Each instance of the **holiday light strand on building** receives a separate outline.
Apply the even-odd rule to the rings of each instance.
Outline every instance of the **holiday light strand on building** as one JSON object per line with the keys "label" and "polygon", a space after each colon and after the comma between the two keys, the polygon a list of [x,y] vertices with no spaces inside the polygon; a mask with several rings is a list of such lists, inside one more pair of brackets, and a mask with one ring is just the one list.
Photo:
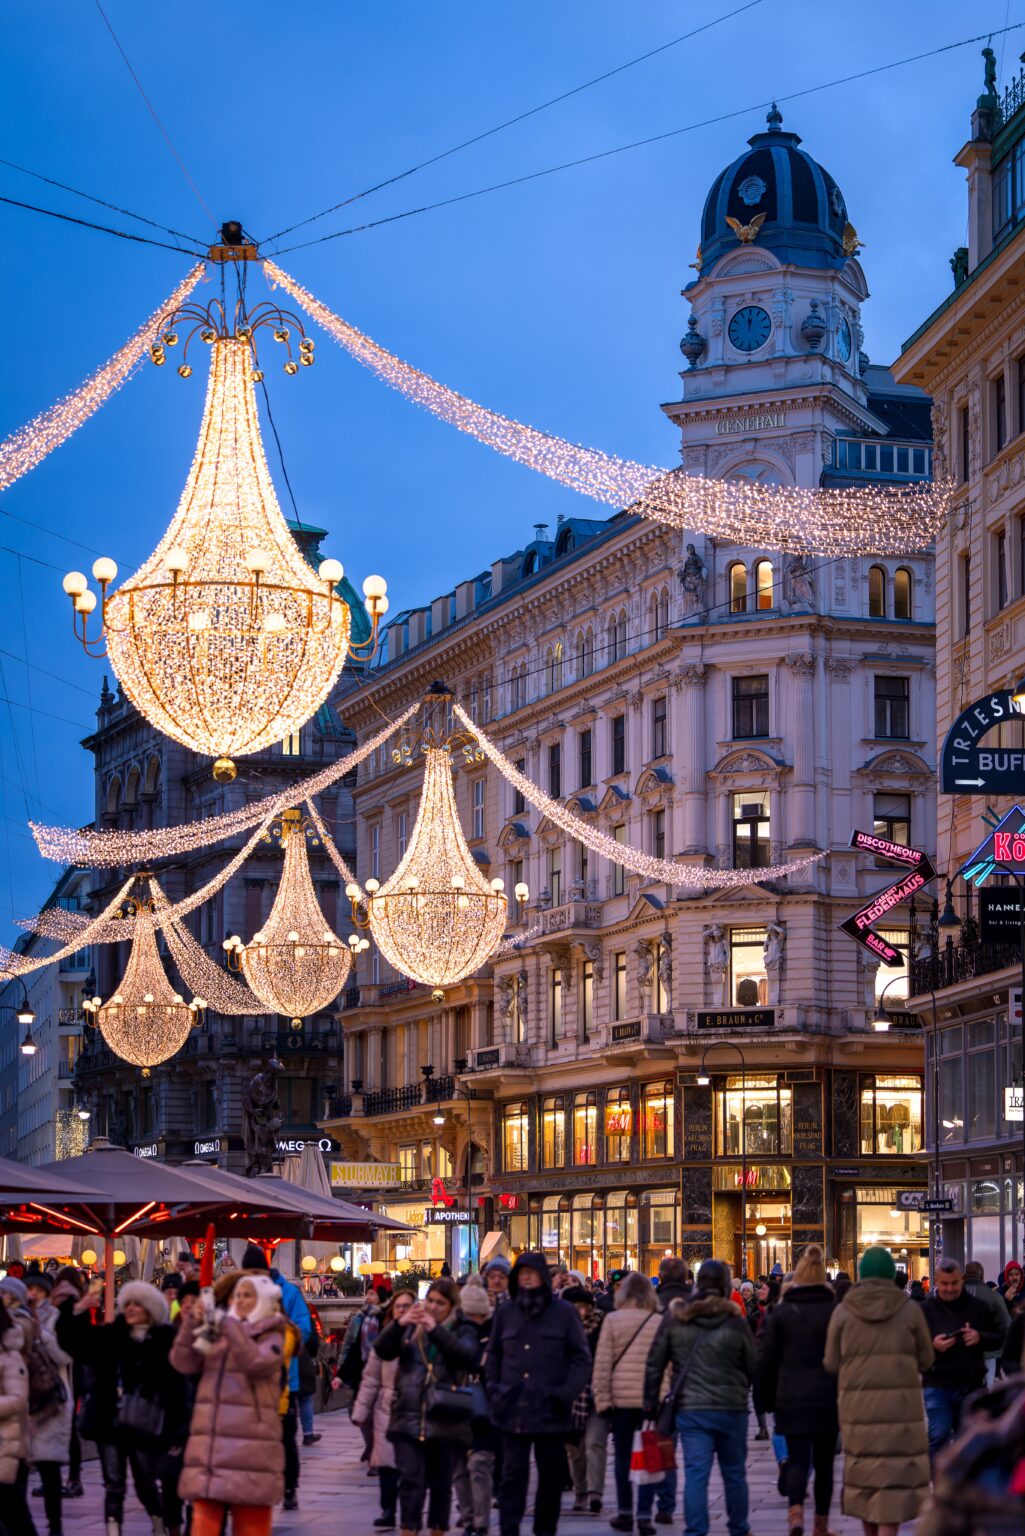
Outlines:
{"label": "holiday light strand on building", "polygon": [[308,798],[305,803],[323,846],[346,886],[355,882],[355,877],[326,828],[322,818],[312,798]]}
{"label": "holiday light strand on building", "polygon": [[422,701],[418,700],[357,749],[283,791],[276,791],[237,809],[211,817],[170,827],[137,832],[65,828],[30,821],[29,825],[42,856],[63,863],[99,868],[149,862],[207,847],[274,817],[291,804],[304,801],[330,787],[377,751],[417,712]]}
{"label": "holiday light strand on building", "polygon": [[437,989],[452,985],[479,969],[492,955],[508,923],[508,908],[502,880],[487,882],[469,850],[459,822],[448,752],[440,747],[424,745],[425,770],[418,811],[405,854],[391,877],[379,888],[376,881],[366,881],[365,896],[354,886],[346,892],[355,902],[363,899],[374,940],[389,963],[409,978]]}
{"label": "holiday light strand on building", "polygon": [[156,920],[163,932],[174,963],[184,982],[194,995],[202,996],[212,1010],[221,1015],[238,1016],[261,1015],[272,1012],[241,982],[230,976],[210,958],[184,924],[170,918],[171,904],[155,877],[150,878]]}
{"label": "holiday light strand on building", "polygon": [[[136,878],[132,876],[126,880],[101,912],[76,933],[70,942],[45,957],[28,957],[0,946],[0,977],[21,975],[44,968],[73,954],[79,949],[98,941],[98,935],[105,931],[110,921],[121,908]],[[123,928],[119,937],[124,937]]]}
{"label": "holiday light strand on building", "polygon": [[307,855],[305,822],[299,810],[291,809],[281,817],[279,835],[284,847],[284,863],[269,917],[246,944],[237,934],[223,941],[230,965],[242,972],[254,993],[273,1011],[290,1018],[294,1026],[332,1004],[344,986],[352,964],[351,950],[328,927],[314,890]]}
{"label": "holiday light strand on building", "polygon": [[453,714],[475,735],[484,754],[507,780],[538,810],[569,835],[613,863],[653,880],[697,890],[726,889],[749,884],[754,876],[760,881],[783,879],[802,871],[823,858],[825,854],[817,854],[785,864],[750,870],[722,870],[699,867],[646,854],[603,833],[549,796],[521,772],[515,766],[457,703]]}
{"label": "holiday light strand on building", "polygon": [[897,487],[864,485],[825,490],[767,486],[745,479],[723,481],[644,465],[571,443],[486,409],[406,363],[330,310],[272,261],[264,261],[265,272],[358,361],[386,383],[443,420],[516,461],[600,502],[694,533],[764,549],[811,553],[828,557],[909,554],[926,548],[934,540],[948,513],[954,488],[952,482]]}
{"label": "holiday light strand on building", "polygon": [[204,263],[198,263],[168,298],[118,351],[77,389],[41,413],[0,443],[0,491],[5,490],[38,464],[54,449],[59,446],[90,417],[133,372],[142,360],[164,317],[185,302],[204,272]]}

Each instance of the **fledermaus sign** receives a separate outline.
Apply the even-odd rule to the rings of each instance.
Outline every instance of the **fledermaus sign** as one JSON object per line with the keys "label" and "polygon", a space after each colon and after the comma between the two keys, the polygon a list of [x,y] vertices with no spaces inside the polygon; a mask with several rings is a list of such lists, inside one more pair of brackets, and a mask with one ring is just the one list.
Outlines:
{"label": "fledermaus sign", "polygon": [[940,763],[940,788],[943,793],[956,794],[1019,795],[1025,792],[1025,743],[1014,749],[999,747],[984,748],[979,745],[981,738],[1002,722],[1022,717],[1024,711],[1013,700],[1009,690],[997,690],[969,704],[957,717],[949,729],[943,745]]}

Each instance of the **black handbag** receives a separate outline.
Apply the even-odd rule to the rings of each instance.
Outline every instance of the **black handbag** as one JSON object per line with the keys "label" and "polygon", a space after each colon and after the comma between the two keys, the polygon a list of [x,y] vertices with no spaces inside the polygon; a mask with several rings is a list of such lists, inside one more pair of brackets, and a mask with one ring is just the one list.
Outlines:
{"label": "black handbag", "polygon": [[145,1439],[158,1439],[164,1430],[165,1412],[161,1404],[136,1390],[131,1392],[122,1392],[119,1396],[114,1417],[115,1428],[136,1438]]}
{"label": "black handbag", "polygon": [[428,1358],[421,1338],[418,1343],[426,1371],[426,1381],[424,1407],[426,1419],[435,1424],[447,1425],[455,1427],[470,1422],[474,1411],[474,1389],[470,1385],[440,1384],[435,1380],[434,1363]]}

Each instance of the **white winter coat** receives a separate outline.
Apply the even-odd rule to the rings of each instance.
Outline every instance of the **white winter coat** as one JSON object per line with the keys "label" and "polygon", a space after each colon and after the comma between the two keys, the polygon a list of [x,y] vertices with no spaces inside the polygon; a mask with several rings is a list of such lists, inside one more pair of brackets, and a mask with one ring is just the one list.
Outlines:
{"label": "white winter coat", "polygon": [[627,1306],[609,1313],[602,1324],[595,1354],[592,1376],[592,1388],[597,1412],[603,1413],[612,1408],[642,1408],[644,1401],[645,1372],[649,1351],[664,1320],[659,1312],[647,1313],[636,1307]]}
{"label": "white winter coat", "polygon": [[16,1323],[0,1337],[0,1485],[15,1483],[21,1461],[27,1457],[27,1433],[29,1380],[24,1354],[25,1336],[21,1327]]}
{"label": "white winter coat", "polygon": [[64,1463],[68,1462],[74,1403],[71,1357],[58,1344],[56,1334],[58,1310],[48,1299],[35,1308],[33,1314],[39,1330],[39,1341],[51,1362],[56,1367],[65,1387],[65,1400],[61,1405],[49,1406],[29,1417],[29,1458],[33,1463],[46,1462]]}
{"label": "white winter coat", "polygon": [[357,1395],[351,1410],[351,1421],[359,1426],[372,1422],[372,1434],[370,1458],[370,1468],[395,1467],[394,1446],[387,1436],[396,1388],[396,1379],[399,1366],[398,1359],[383,1361],[372,1349],[364,1369]]}

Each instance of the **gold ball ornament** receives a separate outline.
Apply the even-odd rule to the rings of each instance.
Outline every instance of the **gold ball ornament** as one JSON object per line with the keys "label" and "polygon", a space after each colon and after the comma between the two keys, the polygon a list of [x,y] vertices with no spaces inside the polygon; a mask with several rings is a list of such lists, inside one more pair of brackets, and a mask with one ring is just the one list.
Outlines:
{"label": "gold ball ornament", "polygon": [[237,775],[237,769],[231,758],[221,757],[215,761],[213,768],[213,777],[218,784],[227,785],[234,781]]}
{"label": "gold ball ornament", "polygon": [[284,364],[284,370],[286,375],[293,376],[298,373],[298,365],[294,360],[290,359]]}

